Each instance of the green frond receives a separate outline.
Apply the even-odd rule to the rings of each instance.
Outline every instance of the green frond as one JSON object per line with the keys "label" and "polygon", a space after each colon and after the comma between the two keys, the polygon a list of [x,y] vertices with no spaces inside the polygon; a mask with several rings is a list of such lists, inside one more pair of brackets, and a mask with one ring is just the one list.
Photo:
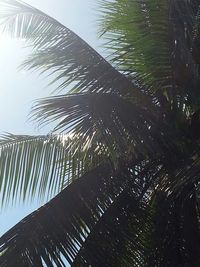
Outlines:
{"label": "green frond", "polygon": [[199,38],[200,4],[198,0],[185,1],[145,0],[100,0],[100,6],[103,13],[102,32],[108,39],[108,47],[112,53],[109,59],[113,66],[73,32],[57,21],[40,11],[20,1],[0,0],[0,18],[5,31],[10,33],[14,37],[24,38],[33,47],[33,52],[23,65],[25,68],[38,70],[52,76],[59,89],[66,89],[71,93],[39,100],[34,107],[33,118],[42,124],[54,121],[56,125],[50,136],[20,136],[8,134],[0,137],[0,184],[1,204],[6,204],[10,201],[30,199],[36,196],[49,198],[55,196],[51,201],[25,218],[0,238],[0,266],[5,267],[53,266],[64,267],[68,263],[72,266],[125,266],[172,267],[170,266],[200,267],[199,195],[200,191],[199,180],[200,166],[199,147],[200,119]]}
{"label": "green frond", "polygon": [[86,91],[95,92],[107,92],[114,91],[120,94],[124,94],[131,93],[138,101],[142,101],[150,104],[152,100],[142,94],[135,83],[128,79],[109,64],[106,60],[84,41],[72,31],[51,17],[36,9],[20,1],[12,0],[0,0],[0,19],[5,31],[11,34],[11,36],[25,39],[33,48],[33,52],[28,59],[24,62],[23,67],[30,69],[42,70],[40,72],[45,72],[53,77],[52,83],[56,82],[56,86],[60,89],[64,89],[73,92],[82,92]]}
{"label": "green frond", "polygon": [[108,41],[107,46],[111,54],[109,58],[118,68],[134,78],[137,77],[148,86],[148,92],[154,95],[158,100],[162,106],[172,109],[178,109],[182,112],[186,112],[186,107],[194,107],[199,104],[199,79],[197,74],[199,66],[198,65],[198,39],[199,1],[170,1],[160,0],[148,1],[116,0],[112,1],[106,0],[99,0],[100,11],[102,16],[100,29],[102,33]]}
{"label": "green frond", "polygon": [[62,190],[67,185],[83,173],[84,167],[81,161],[81,154],[76,151],[70,146],[73,142],[69,136],[65,135],[30,136],[6,134],[1,136],[0,143],[0,191],[1,197],[0,201],[2,205],[6,205],[10,200],[13,204],[17,201],[31,199],[36,196],[44,200],[48,199]]}

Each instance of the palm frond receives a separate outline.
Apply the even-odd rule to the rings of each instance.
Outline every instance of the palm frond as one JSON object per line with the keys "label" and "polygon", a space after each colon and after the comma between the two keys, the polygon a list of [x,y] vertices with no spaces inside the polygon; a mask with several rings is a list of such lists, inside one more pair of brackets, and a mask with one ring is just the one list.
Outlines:
{"label": "palm frond", "polygon": [[[39,69],[43,72],[54,75],[54,82],[59,82],[59,89],[71,88],[71,94],[48,98],[38,102],[34,108],[36,118],[41,124],[56,120],[55,135],[38,137],[5,135],[0,139],[0,192],[2,196],[2,203],[7,203],[9,199],[16,200],[19,195],[24,199],[35,195],[44,196],[62,191],[48,203],[25,218],[0,238],[0,263],[1,267],[55,266],[64,267],[68,263],[73,266],[167,266],[196,267],[200,266],[199,203],[200,182],[199,177],[200,168],[199,145],[187,130],[198,126],[199,111],[195,112],[199,105],[199,56],[198,51],[199,33],[199,1],[163,1],[133,1],[127,0],[101,1],[105,14],[103,27],[112,43],[114,68],[94,50],[74,33],[52,18],[42,12],[19,1],[0,0],[0,15],[6,31],[10,32],[12,36],[24,38],[32,45],[34,52],[23,65],[31,69]],[[59,137],[56,132],[64,132],[64,138]],[[194,113],[190,126],[190,116]],[[67,132],[72,135],[66,139]]]}
{"label": "palm frond", "polygon": [[128,266],[141,266],[145,265],[148,255],[151,236],[151,228],[155,229],[152,220],[152,210],[149,204],[150,197],[154,190],[155,184],[166,174],[159,162],[156,160],[151,162],[145,161],[136,164],[135,166],[131,164],[128,167],[125,172],[130,178],[128,187],[119,194],[117,199],[112,204],[109,208],[102,216],[100,220],[96,224],[88,237],[83,244],[73,262],[72,266]]}
{"label": "palm frond", "polygon": [[[168,173],[162,168],[160,174],[158,166],[156,172],[151,164],[148,178],[146,166],[144,169],[145,173],[140,171],[139,180],[146,176],[147,181],[151,177],[157,187],[154,191],[152,186],[146,188],[150,188],[146,204],[151,204],[145,206],[143,200],[137,214],[136,207],[139,203],[138,199],[134,200],[128,199],[122,194],[109,210],[104,214],[94,230],[89,236],[81,248],[72,265],[77,267],[82,266],[153,266],[193,266],[198,267],[200,263],[199,257],[200,249],[199,216],[199,157],[189,166],[185,167],[185,164],[181,164],[178,169],[174,167],[174,173]],[[169,183],[167,188],[160,190],[158,185],[167,179]],[[173,186],[168,186],[174,183],[172,181],[176,182],[176,190],[173,190]],[[134,211],[132,214],[131,207],[132,203],[134,206]],[[120,206],[119,202],[124,204],[124,207]],[[126,209],[129,209],[127,216]],[[187,178],[187,183],[183,182]],[[185,185],[180,185],[180,181]],[[159,177],[158,181],[155,177]],[[122,207],[122,215],[120,209]]]}
{"label": "palm frond", "polygon": [[73,266],[103,266],[141,266],[144,264],[145,254],[147,251],[145,244],[148,233],[147,228],[150,224],[149,220],[151,217],[148,210],[145,205],[138,202],[131,192],[123,192],[102,217],[79,251],[72,265]]}
{"label": "palm frond", "polygon": [[142,98],[144,103],[150,105],[151,101],[141,93],[137,86],[114,68],[99,54],[76,34],[54,19],[40,11],[20,1],[10,0],[0,0],[0,12],[1,22],[4,27],[4,31],[9,32],[12,36],[22,38],[28,41],[33,47],[35,52],[26,61],[23,66],[25,66],[30,69],[38,69],[49,74],[53,74],[54,79],[52,82],[57,82],[59,89],[67,88],[68,91],[70,87],[72,92],[82,92],[84,91],[97,92],[101,91],[106,92],[114,91],[121,94],[125,94],[130,93],[135,96],[139,102]]}
{"label": "palm frond", "polygon": [[99,0],[102,17],[101,24],[101,31],[105,36],[108,41],[107,45],[111,53],[111,61],[120,69],[127,72],[132,77],[138,76],[147,84],[149,84],[149,92],[157,97],[162,106],[183,111],[188,112],[187,105],[193,108],[196,106],[199,99],[199,83],[198,70],[199,66],[196,64],[198,56],[198,19],[199,1],[179,1],[175,0],[170,2],[162,0],[146,1],[129,1],[117,0],[113,1],[105,0]]}
{"label": "palm frond", "polygon": [[[185,267],[191,265],[195,267],[199,265],[199,256],[198,204],[198,193],[196,185],[198,182],[196,174],[200,165],[192,164],[190,168],[192,175],[188,184],[184,187],[179,186],[179,190],[171,192],[173,187],[167,188],[159,185],[168,183],[172,180],[179,182],[183,177],[187,176],[188,166],[174,167],[172,172],[168,172],[161,159],[153,161],[142,161],[125,163],[116,171],[107,163],[95,168],[75,181],[48,203],[37,211],[28,216],[9,231],[0,239],[0,264],[4,267],[10,267],[19,265],[26,266],[65,266],[67,261],[71,266],[100,266],[116,266],[116,264],[128,266],[147,264],[147,266],[171,266],[180,263]],[[197,245],[196,249],[191,249],[191,240]],[[169,257],[169,253],[175,253],[174,257]],[[177,177],[177,173],[182,176]]]}
{"label": "palm frond", "polygon": [[[115,161],[123,156],[129,158],[131,153],[133,158],[142,155],[165,154],[171,151],[178,150],[175,140],[176,136],[170,137],[175,132],[169,129],[161,119],[162,114],[159,113],[159,109],[154,108],[149,112],[148,108],[138,105],[132,98],[124,98],[112,93],[81,93],[77,94],[71,94],[48,98],[38,101],[33,110],[35,119],[41,124],[56,121],[57,124],[54,130],[57,131],[68,132],[69,130],[79,137],[81,145],[89,148],[93,146],[96,151],[101,151]],[[167,138],[169,138],[170,142],[167,142]]]}
{"label": "palm frond", "polygon": [[[141,254],[141,260],[142,262],[143,242],[136,234],[140,232],[139,226],[138,215],[141,215],[141,223],[146,219],[145,215],[146,195],[149,189],[153,187],[155,180],[160,178],[160,162],[156,160],[154,162],[143,162],[141,165],[140,161],[131,162],[128,166],[122,164],[120,170],[114,171],[109,163],[103,164],[93,169],[71,184],[48,203],[36,211],[25,218],[4,235],[0,240],[0,263],[2,267],[19,265],[32,266],[43,266],[44,263],[48,266],[65,266],[67,260],[71,264],[84,256],[84,251],[89,248],[94,239],[98,229],[102,229],[102,241],[110,240],[117,229],[121,226],[122,233],[119,236],[124,244],[125,251],[127,243],[131,242],[132,246],[138,247],[138,253],[133,254],[133,258],[137,263],[139,250],[142,249]],[[135,232],[132,227],[132,239],[129,239],[128,233],[131,220],[137,222],[135,229],[139,232]],[[115,254],[119,258],[117,247],[120,243],[115,239],[112,244],[113,246],[113,259]],[[92,250],[85,259],[89,262],[94,261],[94,256]],[[103,251],[96,243],[97,248],[98,258]],[[136,169],[139,171],[143,178],[143,182],[141,182]],[[148,177],[154,168],[154,174],[149,180]],[[105,252],[108,248],[106,242],[104,245]],[[107,262],[105,257],[101,262]],[[112,232],[112,223],[114,223]],[[108,223],[104,224],[105,220]],[[123,225],[125,228],[123,232]]]}
{"label": "palm frond", "polygon": [[158,192],[155,197],[152,205],[154,210],[153,215],[153,219],[154,225],[151,238],[149,256],[146,262],[147,266],[192,266],[197,267],[200,263],[199,255],[200,251],[199,217],[199,203],[196,189],[194,190],[195,185],[191,183],[189,186],[185,186],[183,190],[180,190],[178,194],[174,194],[173,197],[168,197],[166,193],[162,192]]}
{"label": "palm frond", "polygon": [[1,136],[0,143],[0,188],[1,198],[0,200],[3,206],[10,201],[15,202],[21,200],[30,200],[37,195],[41,199],[48,199],[61,191],[64,187],[82,174],[83,174],[85,165],[82,164],[83,156],[76,146],[71,147],[73,139],[68,136],[64,135],[31,136],[7,134]]}
{"label": "palm frond", "polygon": [[27,266],[43,266],[43,262],[48,266],[55,264],[58,266],[65,266],[64,258],[71,264],[80,247],[87,237],[93,227],[116,198],[127,184],[127,175],[116,176],[112,171],[109,165],[105,165],[99,166],[70,185],[59,194],[46,205],[30,215],[18,224],[0,239],[0,249],[1,253],[0,262],[1,266],[14,266],[21,264]]}

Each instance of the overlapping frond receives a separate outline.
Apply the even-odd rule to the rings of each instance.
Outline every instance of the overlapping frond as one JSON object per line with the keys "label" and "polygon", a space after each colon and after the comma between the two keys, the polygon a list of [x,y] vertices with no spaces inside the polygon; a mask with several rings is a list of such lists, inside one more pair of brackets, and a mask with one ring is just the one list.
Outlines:
{"label": "overlapping frond", "polygon": [[101,219],[95,226],[93,230],[80,249],[72,265],[73,266],[141,266],[145,266],[146,261],[149,252],[151,235],[151,230],[154,226],[154,222],[152,220],[152,210],[149,204],[149,198],[152,193],[155,185],[157,181],[162,180],[164,173],[159,161],[156,160],[151,162],[145,161],[135,164],[130,164],[125,172],[130,178],[128,186],[118,197],[112,204],[108,210],[103,214]]}
{"label": "overlapping frond", "polygon": [[[27,266],[42,266],[42,260],[49,266],[53,266],[53,262],[59,266],[64,266],[63,257],[70,263],[71,263],[79,248],[86,238],[92,228],[102,215],[105,210],[111,205],[114,200],[126,185],[126,178],[121,176],[118,180],[116,176],[112,176],[109,166],[104,165],[92,171],[69,186],[45,206],[29,216],[12,229],[5,235],[1,239],[1,253],[2,255],[0,260],[1,266],[17,266],[14,264],[21,264]],[[18,251],[18,246],[21,249]]]}
{"label": "overlapping frond", "polygon": [[119,0],[111,1],[101,0],[99,5],[102,13],[101,31],[108,40],[108,47],[111,52],[111,61],[121,69],[134,77],[139,75],[140,79],[149,85],[149,93],[154,94],[158,99],[160,104],[171,109],[179,109],[187,113],[191,111],[188,107],[193,108],[200,103],[198,101],[199,97],[198,52],[199,48],[198,43],[199,38],[197,33],[199,25],[199,1],[180,1],[176,0],[170,1],[159,0],[149,1],[128,1]]}
{"label": "overlapping frond", "polygon": [[94,92],[107,92],[114,91],[121,94],[132,93],[139,102],[142,98],[144,102],[146,98],[146,104],[151,101],[140,92],[135,84],[129,80],[108,63],[103,57],[72,31],[54,19],[40,11],[20,1],[10,0],[0,0],[0,18],[5,31],[9,33],[13,36],[22,38],[28,41],[29,44],[33,46],[34,51],[24,64],[29,69],[39,69],[42,71],[52,75],[53,81],[57,84],[60,89],[67,88],[68,92],[70,87],[72,92],[78,92],[87,91]]}
{"label": "overlapping frond", "polygon": [[166,193],[162,192],[157,193],[153,203],[154,214],[153,214],[154,228],[151,228],[152,232],[149,255],[146,261],[146,266],[184,266],[182,267],[191,266],[198,267],[200,263],[199,252],[200,254],[200,244],[199,221],[199,203],[196,187],[192,182],[189,186],[185,186],[183,190],[180,190],[178,194],[174,194],[173,197],[168,197]]}
{"label": "overlapping frond", "polygon": [[[114,266],[122,264],[126,266],[171,266],[180,263],[185,267],[192,263],[195,267],[199,265],[199,234],[198,225],[199,211],[198,196],[199,172],[200,168],[199,159],[191,157],[192,164],[180,161],[180,167],[174,166],[168,171],[162,159],[131,162],[126,162],[120,166],[118,170],[114,171],[110,164],[106,163],[95,168],[75,181],[48,203],[37,211],[28,216],[9,231],[0,239],[0,263],[2,267],[27,266],[59,266],[64,267],[67,262],[74,266]],[[190,249],[193,241],[197,249]],[[179,182],[184,182],[187,178],[186,187]]]}
{"label": "overlapping frond", "polygon": [[[81,248],[72,266],[105,266],[142,266],[144,263],[145,256],[144,256],[148,249],[145,247],[145,243],[148,236],[148,228],[151,222],[149,221],[150,217],[149,211],[146,209],[146,206],[139,203],[131,193],[126,191],[119,196],[102,218],[97,224],[88,238]],[[141,235],[138,233],[142,232]]]}
{"label": "overlapping frond", "polygon": [[[28,216],[0,238],[0,266],[5,267],[54,266],[65,267],[67,262],[73,266],[163,266],[199,267],[200,246],[199,225],[199,182],[200,164],[197,140],[199,131],[199,110],[190,118],[199,107],[199,56],[198,52],[199,34],[199,1],[163,1],[131,1],[127,0],[101,1],[104,17],[103,31],[107,32],[113,53],[111,59],[116,68],[112,67],[108,62],[73,32],[52,18],[42,12],[19,1],[0,0],[0,14],[5,30],[15,37],[24,38],[33,46],[34,52],[23,65],[29,69],[38,69],[53,76],[53,82],[59,83],[59,89],[67,88],[71,94],[48,98],[38,102],[34,108],[36,118],[41,124],[56,121],[55,133],[71,133],[71,137],[45,136],[34,137],[6,135],[0,141],[0,188],[2,195],[2,203],[17,199],[19,195],[24,199],[36,195],[53,195],[66,186],[55,198],[38,210]],[[194,138],[194,129],[198,130]]]}
{"label": "overlapping frond", "polygon": [[[199,180],[196,176],[200,165],[195,161],[190,168],[181,166],[170,173],[166,169],[161,160],[140,161],[122,165],[119,171],[114,171],[109,164],[104,164],[92,170],[71,184],[47,204],[21,221],[3,236],[0,240],[0,262],[2,267],[23,266],[60,266],[66,266],[66,261],[72,266],[115,266],[119,265],[130,266],[174,266],[181,263],[185,267],[190,265],[195,267],[199,265],[199,232],[198,191],[196,185]],[[188,169],[193,174],[190,178],[191,183],[185,187],[171,193],[173,186],[164,191],[158,185],[168,180],[169,184],[171,179],[176,180],[176,174],[181,179],[187,175]]]}
{"label": "overlapping frond", "polygon": [[[79,179],[70,185],[48,203],[37,211],[28,216],[9,231],[0,240],[0,253],[1,251],[0,263],[2,267],[19,265],[24,266],[43,266],[44,263],[48,266],[65,266],[67,260],[71,265],[76,256],[83,258],[85,249],[90,247],[93,235],[98,234],[102,237],[100,243],[93,243],[96,248],[95,250],[87,251],[86,263],[91,264],[95,259],[96,267],[101,263],[105,263],[105,266],[115,266],[108,263],[114,260],[120,261],[118,246],[122,242],[125,252],[129,247],[129,241],[133,247],[137,247],[138,251],[132,254],[133,261],[137,262],[142,261],[144,247],[143,242],[137,235],[140,231],[140,223],[137,218],[141,212],[145,215],[144,206],[146,204],[139,201],[153,184],[146,180],[145,187],[141,186],[134,171],[135,165],[131,167],[123,166],[120,171],[113,171],[109,164],[104,164],[89,172]],[[111,242],[113,256],[109,259],[105,257],[97,263],[98,259],[106,250],[108,254],[108,241]],[[111,239],[116,230],[122,231],[116,239]],[[153,168],[159,173],[158,162],[154,161]],[[141,223],[147,222],[147,217],[143,216]],[[131,222],[135,220],[138,224],[131,227]],[[130,232],[132,227],[132,238],[127,238]],[[143,173],[143,178],[148,176],[147,173]],[[86,247],[79,253],[79,251],[82,246]],[[102,230],[97,234],[96,229]],[[102,248],[99,244],[102,242]],[[141,171],[144,168],[140,167]]]}
{"label": "overlapping frond", "polygon": [[43,100],[39,100],[34,109],[34,118],[40,123],[47,123],[55,120],[57,124],[54,131],[59,131],[66,132],[70,130],[79,136],[80,142],[87,147],[91,146],[96,147],[96,151],[106,151],[107,155],[111,157],[119,158],[123,156],[129,157],[131,153],[133,158],[141,154],[145,155],[157,153],[166,153],[166,150],[173,150],[175,146],[175,140],[169,143],[165,141],[171,130],[167,132],[165,123],[160,120],[161,115],[156,109],[150,113],[147,108],[139,105],[132,99],[121,97],[115,94],[107,93],[78,93],[80,94],[62,95],[55,97],[47,98]]}

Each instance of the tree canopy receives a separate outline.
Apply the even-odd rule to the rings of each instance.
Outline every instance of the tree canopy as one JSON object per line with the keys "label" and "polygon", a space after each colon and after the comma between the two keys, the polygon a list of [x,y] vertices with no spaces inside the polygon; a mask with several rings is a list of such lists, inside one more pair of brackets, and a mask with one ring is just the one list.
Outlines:
{"label": "tree canopy", "polygon": [[64,267],[68,263],[72,266],[110,266],[195,267],[200,265],[199,199],[200,165],[199,143],[200,125],[200,75],[199,71],[200,55],[199,50],[200,2],[196,0],[150,0],[100,0],[99,5],[101,17],[100,26],[100,33],[106,40],[107,58],[103,57],[71,30],[43,12],[20,1],[12,0],[0,0],[0,19],[5,31],[15,38],[23,38],[32,49],[30,56],[22,64],[23,68],[48,74],[55,89],[55,95],[36,102],[32,111],[33,117],[40,125],[52,122],[57,126],[45,136],[2,135],[0,141],[0,188],[2,205],[20,199],[25,201],[34,197],[52,198],[44,206],[29,215],[11,229],[0,238],[0,266],[5,267],[53,266]]}

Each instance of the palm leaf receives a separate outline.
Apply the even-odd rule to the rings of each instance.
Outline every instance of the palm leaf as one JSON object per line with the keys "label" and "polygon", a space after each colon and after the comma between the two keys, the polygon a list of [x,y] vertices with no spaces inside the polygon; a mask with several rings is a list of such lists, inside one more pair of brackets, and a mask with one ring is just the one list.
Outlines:
{"label": "palm leaf", "polygon": [[[46,158],[34,170],[36,156],[40,154],[35,141],[33,150],[30,137],[8,136],[2,139],[2,166],[6,166],[2,176],[3,201],[7,201],[6,194],[16,197],[19,191],[24,198],[29,191],[46,194],[45,188],[51,191],[58,189],[52,183],[64,186],[65,180],[67,187],[48,203],[17,224],[0,239],[0,265],[4,267],[29,266],[65,266],[67,262],[73,266],[195,266],[199,266],[200,241],[199,232],[199,173],[200,169],[198,143],[188,136],[189,118],[199,104],[198,41],[199,1],[117,1],[105,1],[106,15],[104,29],[110,31],[110,38],[116,45],[112,47],[118,54],[113,57],[114,64],[121,72],[114,68],[74,33],[47,15],[21,2],[5,0],[1,3],[1,12],[5,30],[17,37],[23,37],[32,44],[35,52],[24,64],[31,69],[39,69],[55,75],[55,82],[60,82],[59,88],[62,89],[71,84],[71,90],[74,94],[64,95],[43,100],[35,106],[36,117],[41,124],[54,120],[60,120],[54,130],[66,132],[73,130],[72,140],[65,146],[56,138],[49,147],[43,140],[42,145],[47,150]],[[58,173],[55,163],[61,164],[62,175],[60,179],[52,179],[52,166]],[[33,182],[26,177],[34,177],[39,168],[44,169],[41,178]],[[108,159],[112,159],[112,153],[118,160],[116,170]],[[99,166],[81,176],[88,166]],[[52,149],[56,144],[56,151],[52,165]],[[69,185],[73,178],[81,177]],[[192,98],[196,96],[196,101],[193,105]],[[19,174],[13,180],[13,173]],[[194,243],[196,249],[190,249]],[[19,156],[17,151],[22,146]],[[22,164],[17,164],[22,158]],[[63,153],[59,154],[60,148]]]}
{"label": "palm leaf", "polygon": [[90,234],[81,247],[72,265],[73,266],[138,266],[143,266],[146,262],[148,256],[151,233],[150,229],[154,227],[152,220],[152,210],[149,204],[150,196],[157,181],[160,180],[165,173],[160,165],[159,161],[156,160],[151,162],[145,161],[138,163],[134,167],[133,163],[128,165],[128,169],[132,170],[130,174],[126,169],[125,173],[129,176],[130,180],[127,188],[121,192],[116,200],[112,204],[107,211],[103,214],[101,218],[96,224]]}
{"label": "palm leaf", "polygon": [[114,164],[122,157],[129,158],[136,158],[142,155],[146,157],[155,154],[166,155],[167,151],[170,153],[180,153],[181,148],[177,146],[177,138],[181,139],[174,130],[167,126],[160,118],[162,115],[156,107],[149,112],[147,108],[139,105],[131,98],[120,97],[119,95],[111,93],[81,93],[75,94],[62,95],[55,97],[46,98],[37,102],[33,110],[34,114],[34,118],[40,124],[45,124],[56,120],[55,132],[68,132],[69,130],[79,137],[79,143],[86,149],[93,149],[96,153],[104,155],[110,158]]}
{"label": "palm leaf", "polygon": [[121,94],[131,93],[136,97],[137,101],[141,101],[142,98],[145,104],[151,105],[151,101],[141,93],[138,87],[114,68],[99,54],[76,34],[54,19],[40,11],[20,1],[6,0],[0,0],[0,13],[1,21],[5,31],[11,34],[11,36],[22,38],[28,41],[29,44],[33,46],[35,52],[26,61],[23,66],[25,66],[31,69],[39,69],[49,74],[53,74],[54,80],[60,89],[66,88],[69,84],[72,92],[81,92],[86,91],[97,92],[101,91],[106,92],[114,91]]}
{"label": "palm leaf", "polygon": [[[136,266],[140,266],[144,263],[145,253],[147,250],[145,247],[145,242],[149,232],[145,228],[151,225],[147,218],[151,216],[146,209],[146,206],[138,203],[131,192],[123,192],[111,206],[107,212],[103,215],[101,219],[96,225],[94,229],[85,242],[78,253],[72,265],[73,266]],[[139,234],[142,228],[142,233],[140,236]]]}
{"label": "palm leaf", "polygon": [[65,189],[45,206],[30,215],[17,225],[1,238],[1,253],[0,262],[1,266],[16,266],[18,263],[27,266],[43,266],[42,261],[49,266],[53,266],[53,263],[59,266],[65,266],[64,257],[70,264],[77,253],[81,245],[89,234],[90,230],[100,218],[127,184],[125,175],[117,179],[116,175],[112,176],[112,172],[109,165],[103,165],[93,170],[73,183]]}
{"label": "palm leaf", "polygon": [[0,182],[1,202],[3,206],[11,200],[14,204],[17,200],[30,200],[37,195],[41,199],[48,199],[53,196],[78,177],[84,172],[84,166],[86,169],[86,165],[81,164],[84,156],[75,145],[71,147],[73,138],[64,135],[30,136],[6,134],[6,135],[1,136],[0,143]]}
{"label": "palm leaf", "polygon": [[170,198],[163,192],[158,192],[154,199],[153,206],[154,211],[153,215],[154,227],[152,227],[152,234],[151,238],[149,256],[146,262],[147,266],[192,266],[197,267],[200,263],[199,255],[200,251],[199,217],[199,209],[198,198],[191,182],[190,186],[185,186],[183,190],[179,190],[179,194],[175,194]]}
{"label": "palm leaf", "polygon": [[[140,101],[146,99],[145,102],[152,106],[151,101],[139,91],[133,83],[115,69],[93,49],[74,33],[57,21],[40,11],[20,1],[2,0],[0,3],[0,15],[4,30],[10,33],[14,37],[18,37],[26,39],[34,47],[37,60],[30,60],[31,67],[42,68],[47,71],[58,72],[58,76],[54,79],[64,79],[64,84],[60,85],[65,87],[68,83],[72,83],[76,82],[75,88],[79,91],[114,91],[118,94],[132,94],[135,96],[134,101]],[[7,202],[10,197],[16,198],[19,192],[23,192],[23,199],[25,199],[29,191],[33,195],[37,192],[41,195],[48,191],[53,193],[53,186],[55,187],[63,184],[64,178],[60,181],[56,179],[57,167],[54,171],[54,166],[57,160],[50,151],[54,145],[50,146],[43,158],[36,157],[36,146],[31,147],[31,142],[25,142],[22,144],[22,152],[15,154],[19,144],[8,146],[8,148],[12,150],[9,155],[12,159],[10,162],[6,159],[5,170],[2,169],[2,183],[3,196],[2,200]],[[89,126],[90,132],[86,131],[87,123],[81,125],[84,135],[80,135],[78,129],[78,135],[75,131],[75,138],[67,156],[58,162],[64,164],[65,171],[61,172],[63,177],[68,177],[66,184],[71,181],[71,177],[76,177],[83,173],[83,166],[92,166],[98,165],[99,161],[110,155],[104,143],[105,133],[99,137],[99,132],[96,137]],[[77,160],[81,148],[83,157],[77,162]],[[49,183],[48,177],[51,171],[54,176]],[[78,118],[80,112],[70,121],[73,122]],[[58,155],[64,157],[65,150]],[[40,177],[36,181],[38,171]],[[118,157],[112,152],[114,158]],[[84,159],[84,165],[80,161]],[[90,164],[86,158],[91,160]],[[4,160],[4,153],[1,159]],[[75,152],[77,157],[73,157]],[[18,161],[22,164],[18,166]],[[48,164],[53,167],[48,168]],[[68,170],[68,174],[66,176],[66,170]],[[47,144],[43,143],[44,147]],[[101,124],[101,131],[103,127]],[[37,164],[38,159],[39,165]]]}
{"label": "palm leaf", "polygon": [[[0,263],[2,267],[19,265],[32,266],[42,266],[45,264],[48,266],[65,266],[67,260],[69,264],[81,263],[84,257],[85,263],[94,263],[94,258],[93,251],[88,250],[94,242],[98,230],[102,230],[102,241],[104,244],[102,248],[96,244],[96,261],[108,249],[107,245],[109,239],[113,248],[112,253],[111,261],[117,258],[120,261],[118,248],[119,244],[115,237],[112,241],[112,238],[118,229],[122,230],[118,237],[122,240],[124,251],[128,252],[127,247],[137,247],[138,252],[132,254],[133,262],[139,262],[138,255],[140,255],[142,262],[144,255],[144,241],[137,236],[141,231],[140,227],[143,222],[145,230],[147,220],[145,208],[148,202],[146,196],[149,195],[149,189],[154,187],[154,183],[160,176],[162,172],[159,166],[160,162],[157,160],[150,162],[130,162],[128,166],[122,163],[120,170],[114,171],[110,164],[106,163],[95,168],[71,184],[48,203],[25,218],[0,238]],[[99,262],[108,264],[106,257]],[[140,183],[138,171],[143,178],[143,182]],[[129,228],[134,221],[138,223],[131,229]],[[153,169],[155,174],[148,178]],[[132,230],[132,238],[128,237]]]}
{"label": "palm leaf", "polygon": [[[196,175],[200,165],[192,164],[190,168],[191,175],[190,179],[191,183],[183,187],[178,184],[187,174],[189,169],[186,162],[178,167],[174,166],[169,172],[161,159],[153,161],[138,161],[121,164],[120,170],[114,171],[109,164],[100,165],[71,184],[47,204],[21,221],[3,236],[0,240],[0,250],[1,254],[0,261],[1,266],[36,266],[54,266],[66,266],[66,261],[73,266],[87,266],[91,264],[95,266],[99,264],[106,266],[115,266],[115,264],[122,264],[129,266],[146,264],[152,266],[162,264],[162,266],[172,266],[181,262],[183,267],[192,264],[198,266],[199,246],[197,200],[197,191],[195,185],[199,180]],[[173,187],[162,187],[172,180],[177,181],[177,190],[172,193]],[[191,236],[198,249],[191,250]],[[176,257],[169,257],[169,253],[176,253]],[[112,251],[111,256],[103,257],[101,255],[108,255]],[[123,257],[119,252],[123,252]]]}
{"label": "palm leaf", "polygon": [[142,81],[149,85],[149,93],[155,95],[162,106],[172,109],[179,109],[184,112],[189,111],[186,107],[194,107],[199,104],[199,79],[197,74],[199,66],[197,66],[199,45],[198,47],[199,1],[167,1],[163,0],[159,1],[128,1],[119,0],[111,1],[101,0],[99,4],[102,16],[100,29],[102,33],[108,41],[107,45],[112,54],[110,57],[112,62],[120,69],[127,72],[130,76],[135,77],[139,76]]}

